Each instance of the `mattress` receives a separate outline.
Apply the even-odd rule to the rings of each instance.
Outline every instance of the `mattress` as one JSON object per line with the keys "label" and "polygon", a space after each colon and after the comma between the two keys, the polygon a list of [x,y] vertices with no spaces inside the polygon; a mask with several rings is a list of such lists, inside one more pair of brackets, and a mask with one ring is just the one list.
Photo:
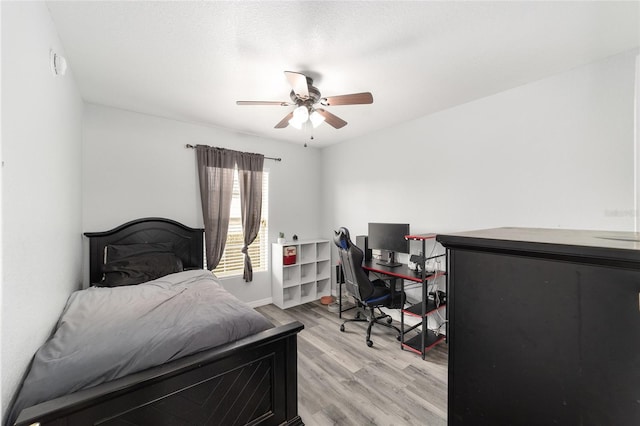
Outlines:
{"label": "mattress", "polygon": [[171,274],[155,280],[136,285],[116,287],[94,287],[74,292],[69,299],[52,336],[37,352],[7,419],[10,425],[21,410],[29,406],[84,389],[198,352],[228,343],[273,327],[269,321],[224,289],[210,271],[193,270]]}

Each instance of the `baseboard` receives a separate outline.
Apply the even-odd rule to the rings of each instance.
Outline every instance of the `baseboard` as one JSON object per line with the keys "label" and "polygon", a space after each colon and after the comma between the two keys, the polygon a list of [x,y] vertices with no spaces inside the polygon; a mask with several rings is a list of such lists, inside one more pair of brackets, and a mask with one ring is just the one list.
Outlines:
{"label": "baseboard", "polygon": [[263,299],[249,302],[246,303],[251,307],[254,308],[266,305],[273,303],[273,301],[272,297],[271,297]]}

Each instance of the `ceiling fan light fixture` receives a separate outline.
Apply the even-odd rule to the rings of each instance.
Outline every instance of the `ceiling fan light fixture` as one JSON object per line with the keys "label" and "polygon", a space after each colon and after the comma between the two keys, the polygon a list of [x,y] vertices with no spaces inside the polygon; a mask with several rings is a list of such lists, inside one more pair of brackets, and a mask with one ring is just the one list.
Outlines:
{"label": "ceiling fan light fixture", "polygon": [[310,115],[309,118],[314,128],[316,128],[325,121],[325,117],[321,115],[321,114],[314,110]]}
{"label": "ceiling fan light fixture", "polygon": [[303,122],[300,121],[296,119],[295,115],[294,117],[289,120],[288,123],[293,127],[301,131]]}
{"label": "ceiling fan light fixture", "polygon": [[347,125],[346,121],[321,107],[331,106],[369,104],[373,103],[373,95],[369,92],[365,92],[327,97],[322,97],[320,92],[313,84],[313,79],[301,73],[290,71],[285,71],[285,75],[292,89],[289,95],[291,102],[271,101],[236,101],[236,105],[260,105],[295,106],[294,110],[287,113],[273,128],[282,129],[290,125],[299,130],[317,127],[324,122],[336,129],[340,129]]}
{"label": "ceiling fan light fixture", "polygon": [[297,107],[293,112],[293,119],[294,119],[300,123],[302,123],[306,122],[309,118],[309,112],[307,106],[302,105],[302,106]]}

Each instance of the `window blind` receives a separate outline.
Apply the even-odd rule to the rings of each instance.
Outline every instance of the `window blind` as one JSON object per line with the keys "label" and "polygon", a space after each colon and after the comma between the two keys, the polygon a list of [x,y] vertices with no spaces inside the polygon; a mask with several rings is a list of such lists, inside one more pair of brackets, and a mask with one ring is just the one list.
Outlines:
{"label": "window blind", "polygon": [[[242,275],[244,264],[244,256],[241,250],[243,246],[243,238],[241,214],[241,206],[238,174],[237,169],[234,173],[234,179],[229,228],[224,253],[218,265],[214,270],[215,274],[220,277],[224,277],[236,275]],[[269,176],[268,171],[263,171],[262,194],[262,200],[261,223],[260,230],[254,242],[250,245],[248,250],[254,272],[267,270],[267,256],[268,222],[267,218],[268,210],[268,186]]]}

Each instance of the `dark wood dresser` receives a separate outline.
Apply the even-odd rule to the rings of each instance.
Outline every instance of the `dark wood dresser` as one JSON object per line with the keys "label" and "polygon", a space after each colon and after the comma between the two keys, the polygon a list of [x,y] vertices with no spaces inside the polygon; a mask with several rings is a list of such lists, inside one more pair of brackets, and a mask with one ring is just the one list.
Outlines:
{"label": "dark wood dresser", "polygon": [[438,236],[437,240],[446,247],[448,256],[448,329],[449,359],[448,424],[457,425],[640,425],[640,234],[635,233],[516,228],[500,228]]}

